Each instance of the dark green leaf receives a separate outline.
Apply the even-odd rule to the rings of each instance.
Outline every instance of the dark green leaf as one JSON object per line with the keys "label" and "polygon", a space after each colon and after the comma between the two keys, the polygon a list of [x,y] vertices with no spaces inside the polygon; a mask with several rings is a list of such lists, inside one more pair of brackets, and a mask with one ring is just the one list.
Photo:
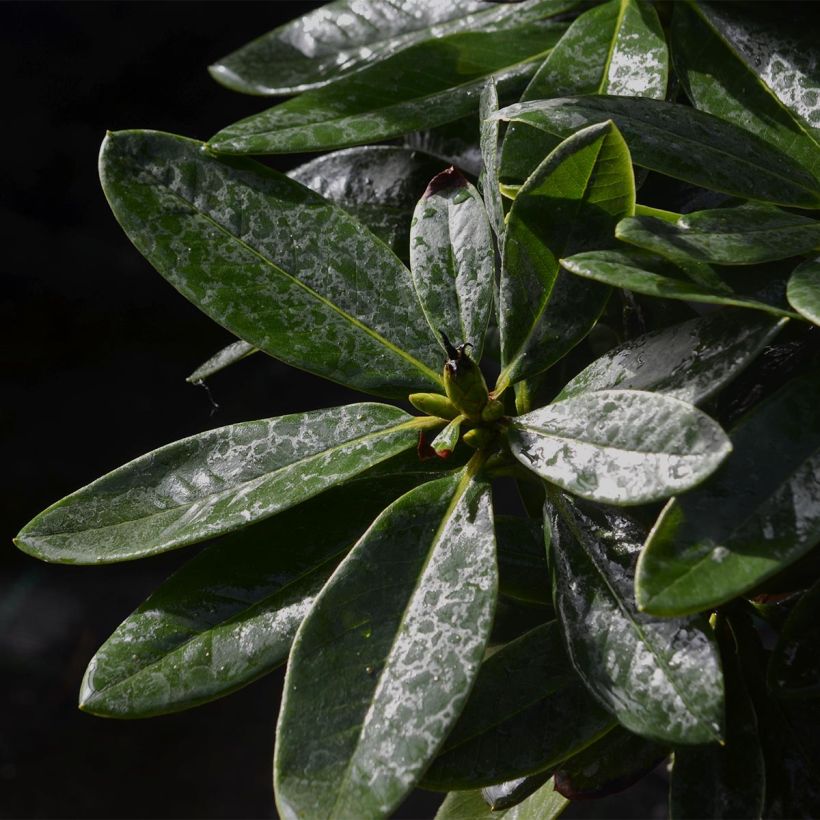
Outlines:
{"label": "dark green leaf", "polygon": [[498,547],[498,556],[500,583],[500,589],[503,593],[522,600],[545,604],[552,604],[552,590],[547,568],[543,527],[541,521],[532,519],[509,516],[496,516],[496,536]]}
{"label": "dark green leaf", "polygon": [[726,688],[726,728],[725,743],[692,748],[680,747],[676,749],[670,787],[670,817],[674,820],[709,818],[758,818],[762,816],[764,805],[765,779],[764,764],[754,707],[743,681],[733,635],[726,624],[718,621],[722,664]]}
{"label": "dark green leaf", "polygon": [[492,78],[487,83],[481,93],[479,112],[480,126],[480,142],[483,168],[482,185],[482,192],[489,219],[500,246],[505,228],[504,220],[505,216],[502,197],[499,186],[498,148],[500,123],[494,116],[499,107],[498,94],[495,82]]}
{"label": "dark green leaf", "polygon": [[552,532],[551,565],[556,576],[555,603],[573,665],[591,692],[632,732],[660,742],[690,744],[719,741],[723,731],[723,683],[717,642],[705,617],[662,619],[639,613],[634,601],[634,567],[645,536],[645,530],[621,512],[573,501],[569,497],[553,492],[545,509]]}
{"label": "dark green leaf", "polygon": [[682,105],[644,98],[620,98],[616,96],[581,96],[520,103],[501,110],[497,116],[502,119],[525,123],[563,138],[588,125],[611,119],[622,133],[629,147],[632,159],[637,165],[709,189],[762,202],[808,208],[820,208],[820,183],[806,170],[785,154],[742,128],[711,115]]}
{"label": "dark green leaf", "polygon": [[438,363],[441,355],[413,293],[410,273],[387,247],[342,209],[290,179],[247,159],[216,159],[202,150],[201,143],[157,132],[117,132],[104,140],[100,161],[103,186],[114,213],[135,245],[168,281],[199,308],[242,339],[291,365],[359,389],[403,399],[411,391],[441,388],[441,377],[427,363]]}
{"label": "dark green leaf", "polygon": [[410,258],[413,283],[431,330],[438,336],[442,331],[457,344],[469,343],[473,346],[472,357],[477,363],[481,358],[485,334],[492,309],[495,278],[495,248],[490,224],[482,198],[473,186],[455,169],[451,168],[436,175],[415,208],[410,231]]}
{"label": "dark green leaf", "polygon": [[387,504],[429,476],[417,473],[401,476],[355,480],[269,520],[224,537],[221,542],[205,549],[161,586],[119,626],[91,660],[83,681],[79,705],[87,712],[112,717],[143,717],[186,709],[234,691],[285,661],[295,632],[339,560]]}
{"label": "dark green leaf", "polygon": [[617,225],[616,234],[619,239],[678,262],[692,261],[726,265],[746,265],[782,259],[809,253],[820,246],[820,222],[770,206],[755,204],[745,204],[740,206],[695,212],[680,217],[675,223],[651,217],[634,217],[623,220]]}
{"label": "dark green leaf", "polygon": [[367,818],[387,816],[411,790],[459,716],[477,674],[491,626],[497,583],[489,485],[474,479],[470,470],[421,486],[402,497],[379,516],[327,584],[296,636],[289,664],[275,750],[275,782],[279,811],[284,817]]}
{"label": "dark green leaf", "polygon": [[505,91],[519,89],[535,69],[535,61],[549,50],[564,30],[562,25],[542,21],[521,24],[514,28],[460,33],[416,44],[375,64],[342,78],[328,86],[311,91],[226,127],[208,141],[209,148],[220,153],[237,154],[266,154],[310,151],[349,146],[386,139],[453,121],[478,110],[480,92],[488,77],[494,76]]}
{"label": "dark green leaf", "polygon": [[419,431],[426,423],[388,405],[365,403],[225,426],[172,443],[132,461],[61,500],[34,518],[17,536],[17,546],[36,557],[60,563],[109,563],[142,557],[205,540],[271,516],[351,478],[398,453],[416,446]]}
{"label": "dark green leaf", "polygon": [[[642,96],[663,99],[666,92],[668,69],[668,53],[662,29],[654,8],[641,0],[613,0],[586,11],[575,20],[536,73],[521,97],[521,102],[583,94],[607,94],[629,96]],[[503,142],[501,178],[510,181],[523,181],[556,144],[554,137],[524,125],[512,124]]]}
{"label": "dark green leaf", "polygon": [[408,234],[414,208],[429,180],[443,168],[445,163],[438,158],[417,149],[380,145],[366,146],[333,152],[319,157],[291,171],[287,175],[343,208],[368,228],[397,254],[402,260],[409,260]]}
{"label": "dark green leaf", "polygon": [[512,420],[509,435],[512,454],[530,470],[566,490],[590,500],[623,505],[644,503],[660,499],[692,487],[702,481],[715,470],[730,451],[729,441],[717,423],[691,405],[661,394],[630,390],[606,390],[577,395]]}
{"label": "dark green leaf", "polygon": [[581,250],[610,246],[616,222],[634,210],[634,181],[627,147],[617,130],[610,121],[583,130],[563,142],[539,166],[521,188],[508,216],[504,242],[499,312],[503,369],[498,380],[499,389],[547,369],[585,336],[603,310],[610,291],[605,288],[591,288],[560,269],[559,258]]}
{"label": "dark green leaf", "polygon": [[482,168],[482,159],[479,138],[480,125],[477,112],[460,119],[432,128],[405,134],[402,140],[403,146],[415,150],[420,150],[441,160],[443,167],[451,165],[474,177],[478,177]]}
{"label": "dark green leaf", "polygon": [[820,325],[820,257],[806,261],[795,269],[787,284],[787,297],[790,304],[801,315],[816,325]]}
{"label": "dark green leaf", "polygon": [[550,778],[549,772],[543,772],[531,776],[519,778],[482,789],[481,794],[484,800],[490,807],[492,811],[496,812],[510,808],[519,804],[545,784]]}
{"label": "dark green leaf", "polygon": [[728,292],[693,282],[671,264],[644,252],[631,251],[595,251],[582,253],[560,260],[564,268],[579,276],[646,295],[661,298],[745,308],[762,311],[780,317],[797,317],[794,313],[757,298]]}
{"label": "dark green leaf", "polygon": [[676,3],[673,8],[672,41],[677,71],[689,97],[697,108],[718,116],[758,135],[816,174],[820,155],[820,109],[816,101],[820,86],[820,80],[812,62],[812,55],[816,45],[810,28],[800,31],[788,14],[778,15],[776,28],[770,21],[765,27],[755,20],[750,7],[732,8],[732,4],[712,4]]}
{"label": "dark green leaf", "polygon": [[186,379],[189,383],[199,384],[224,369],[259,351],[252,344],[239,340],[225,347],[220,350],[192,372]]}
{"label": "dark green leaf", "polygon": [[463,789],[489,785],[546,770],[584,748],[611,728],[614,722],[592,699],[572,668],[564,650],[557,621],[536,628],[497,651],[484,662],[463,714],[424,777],[424,787],[441,790],[454,788]]}
{"label": "dark green leaf", "polygon": [[817,697],[820,693],[820,616],[820,581],[816,583],[802,596],[784,624],[769,662],[767,678],[770,688],[777,697]]}
{"label": "dark green leaf", "polygon": [[747,367],[782,328],[785,322],[740,311],[723,310],[704,317],[694,319],[640,336],[613,349],[592,363],[566,385],[555,400],[560,400],[593,391],[616,388],[646,390],[665,394],[693,404],[704,402],[721,389]]}
{"label": "dark green leaf", "polygon": [[436,815],[434,820],[491,820],[502,817],[506,820],[555,820],[570,803],[555,791],[551,778],[533,794],[522,802],[508,809],[491,810],[487,805],[480,790],[450,792]]}
{"label": "dark green leaf", "polygon": [[719,473],[701,487],[669,503],[654,528],[639,562],[635,594],[642,610],[660,615],[677,615],[719,605],[752,588],[803,556],[820,538],[820,382],[817,373],[795,379],[749,413],[731,433],[733,452]]}
{"label": "dark green leaf", "polygon": [[461,31],[501,28],[561,13],[577,4],[577,0],[530,0],[514,5],[490,5],[480,0],[454,0],[443,4],[434,0],[411,0],[399,3],[376,0],[338,0],[298,18],[258,38],[223,58],[209,68],[214,79],[233,90],[256,95],[285,95],[319,87],[341,76],[381,61],[401,50],[415,44]]}
{"label": "dark green leaf", "polygon": [[600,798],[626,789],[651,771],[669,755],[669,749],[640,737],[620,727],[616,727],[602,738],[573,757],[561,764],[554,774],[556,790],[571,800]]}

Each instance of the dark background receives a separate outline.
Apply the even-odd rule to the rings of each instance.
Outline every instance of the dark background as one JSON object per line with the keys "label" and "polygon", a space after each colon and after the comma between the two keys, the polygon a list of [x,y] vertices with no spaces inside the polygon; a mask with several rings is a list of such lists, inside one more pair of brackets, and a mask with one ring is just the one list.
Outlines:
{"label": "dark background", "polygon": [[[3,442],[0,615],[0,817],[275,817],[271,785],[272,741],[282,677],[281,670],[230,697],[179,715],[129,722],[102,720],[76,710],[78,685],[89,658],[120,621],[190,554],[189,550],[131,564],[82,568],[44,565],[16,551],[10,541],[18,529],[45,506],[118,465],[169,441],[227,423],[358,400],[362,396],[256,355],[210,380],[216,410],[205,390],[185,383],[184,376],[232,338],[176,293],[133,248],[111,215],[96,178],[97,151],[106,129],[153,128],[205,139],[227,124],[266,107],[271,102],[226,91],[208,77],[206,65],[254,37],[318,4],[302,2],[149,2],[46,3],[0,3],[0,55],[4,85],[0,203],[2,289],[0,293],[0,428]],[[572,809],[568,817],[660,816],[663,812],[663,779],[657,775],[640,794]],[[419,793],[401,810],[404,817],[432,816],[439,797]],[[272,163],[283,170],[299,161],[289,156]]]}

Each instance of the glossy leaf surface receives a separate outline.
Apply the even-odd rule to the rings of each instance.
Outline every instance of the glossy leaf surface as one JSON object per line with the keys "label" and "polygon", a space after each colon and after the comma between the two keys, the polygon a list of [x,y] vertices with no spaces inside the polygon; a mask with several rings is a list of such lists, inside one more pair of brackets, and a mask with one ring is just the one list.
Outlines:
{"label": "glossy leaf surface", "polygon": [[492,309],[495,278],[495,248],[490,224],[483,201],[477,190],[458,172],[451,168],[434,177],[415,209],[410,230],[410,259],[413,284],[432,332],[438,337],[442,331],[456,344],[468,343],[474,346],[470,356],[477,362],[481,359],[484,337]]}
{"label": "glossy leaf surface", "polygon": [[584,250],[611,246],[615,223],[634,209],[634,182],[627,146],[612,123],[601,123],[578,132],[558,146],[522,186],[509,213],[503,246],[499,314],[503,370],[498,381],[499,386],[535,375],[557,361],[589,331],[603,309],[609,294],[608,289],[589,287],[560,269],[559,258]]}
{"label": "glossy leaf surface", "polygon": [[669,503],[654,528],[639,562],[635,594],[642,610],[662,615],[694,612],[724,603],[772,576],[805,554],[820,538],[820,392],[820,379],[814,374],[795,379],[749,413],[731,433],[733,452],[719,473],[701,487]]}
{"label": "glossy leaf surface", "polygon": [[[720,117],[758,135],[816,174],[820,160],[820,107],[810,98],[820,90],[820,83],[809,66],[814,47],[809,29],[796,32],[798,22],[789,15],[779,15],[777,28],[769,24],[764,29],[756,23],[749,7],[738,13],[727,4],[675,3],[671,37],[677,73],[695,107]],[[809,124],[812,119],[817,127],[814,131]]]}
{"label": "glossy leaf surface", "polygon": [[701,303],[745,308],[764,312],[779,317],[796,317],[794,313],[761,299],[734,293],[697,283],[684,276],[682,271],[672,264],[641,251],[593,251],[579,254],[561,260],[562,267],[576,275],[621,288],[650,296]]}
{"label": "glossy leaf surface", "polygon": [[430,179],[442,170],[446,163],[438,158],[419,150],[397,146],[371,145],[337,151],[323,155],[288,172],[288,176],[342,207],[370,230],[386,244],[403,260],[409,260],[408,233],[415,205]]}
{"label": "glossy leaf surface", "polygon": [[513,419],[509,433],[510,446],[514,456],[525,466],[550,482],[584,498],[614,504],[638,504],[660,499],[697,485],[715,470],[731,449],[727,438],[717,423],[693,406],[664,395],[632,390],[606,390],[578,395]]}
{"label": "glossy leaf surface", "polygon": [[445,4],[430,0],[406,0],[399,4],[380,0],[337,0],[298,18],[258,38],[220,60],[209,68],[213,78],[234,91],[260,95],[286,95],[321,86],[343,75],[381,61],[400,50],[423,41],[462,31],[491,29],[561,13],[576,4],[567,0],[527,0],[514,6],[492,6],[478,0],[454,0]]}
{"label": "glossy leaf surface", "polygon": [[593,362],[567,384],[555,399],[560,400],[589,392],[616,388],[643,390],[662,393],[693,404],[707,400],[747,367],[773,339],[786,322],[739,311],[724,310],[649,333],[620,345]]}
{"label": "glossy leaf surface", "polygon": [[536,774],[516,779],[482,789],[481,794],[483,799],[490,807],[493,812],[497,812],[501,810],[510,808],[522,802],[528,797],[535,792],[551,778],[549,772]]}
{"label": "glossy leaf surface", "polygon": [[503,239],[505,214],[502,197],[499,186],[499,160],[498,156],[500,123],[494,116],[499,107],[497,87],[494,80],[490,79],[482,90],[479,109],[480,129],[480,143],[482,159],[482,193],[491,225],[500,245]]}
{"label": "glossy leaf surface", "polygon": [[275,778],[278,810],[283,817],[379,817],[389,814],[411,790],[460,714],[479,667],[492,622],[497,583],[489,487],[466,472],[413,489],[379,516],[323,590],[296,636],[289,665],[275,751]]}
{"label": "glossy leaf surface", "polygon": [[727,265],[746,265],[777,260],[809,253],[820,246],[820,222],[770,206],[755,204],[747,204],[738,207],[717,209],[690,213],[680,217],[675,223],[652,217],[634,217],[623,220],[617,227],[616,234],[619,239],[675,261],[682,260]]}
{"label": "glossy leaf surface", "polygon": [[678,747],[675,751],[670,787],[670,817],[674,820],[697,820],[704,817],[715,818],[758,818],[763,816],[765,785],[764,763],[755,710],[744,683],[733,637],[725,624],[718,622],[718,630],[721,635],[722,663],[726,685],[726,730],[725,743],[695,748]]}
{"label": "glossy leaf surface", "polygon": [[454,788],[463,789],[489,785],[545,770],[576,753],[610,729],[613,719],[594,702],[573,670],[562,644],[560,630],[556,621],[537,627],[503,647],[485,660],[463,713],[422,781],[423,787],[441,790]]}
{"label": "glossy leaf surface", "polygon": [[192,372],[186,379],[189,383],[198,384],[209,378],[224,369],[246,358],[258,349],[246,342],[239,340],[228,345],[220,350]]}
{"label": "glossy leaf surface", "polygon": [[500,590],[505,594],[518,599],[544,604],[552,604],[552,590],[546,562],[546,554],[543,528],[540,520],[507,516],[497,516],[495,520],[500,580]]}
{"label": "glossy leaf surface", "polygon": [[80,693],[80,706],[87,712],[112,717],[143,717],[185,709],[232,692],[284,662],[296,631],[317,594],[342,557],[386,505],[428,476],[410,473],[403,476],[356,480],[266,521],[227,536],[197,555],[164,583],[121,624],[90,661]]}
{"label": "glossy leaf surface", "polygon": [[816,582],[803,595],[787,618],[769,661],[767,677],[770,689],[779,697],[793,697],[797,698],[816,697],[820,694],[820,613],[820,582]]}
{"label": "glossy leaf surface", "polygon": [[[538,70],[521,96],[521,102],[585,94],[605,94],[648,97],[661,99],[665,97],[668,72],[668,53],[662,29],[654,8],[641,0],[611,0],[586,11],[574,21]],[[508,181],[524,181],[556,144],[554,137],[524,125],[512,124],[505,136],[502,153],[502,178]]]}
{"label": "glossy leaf surface", "polygon": [[404,398],[412,389],[430,389],[441,384],[437,371],[440,354],[413,292],[409,272],[384,244],[342,209],[290,179],[249,160],[215,158],[203,151],[200,143],[166,134],[139,131],[110,134],[103,143],[99,164],[104,190],[116,217],[134,244],[169,282],[210,317],[247,342],[289,364],[358,389]]}
{"label": "glossy leaf surface", "polygon": [[820,325],[820,256],[803,263],[795,269],[787,284],[787,298],[792,307],[801,315],[816,325]]}
{"label": "glossy leaf surface", "polygon": [[421,422],[388,405],[365,403],[230,425],[186,438],[139,457],[59,501],[33,519],[17,536],[18,547],[41,559],[63,563],[107,563],[143,557],[211,538],[263,519],[306,500],[417,444]]}
{"label": "glossy leaf surface", "polygon": [[551,778],[533,794],[521,803],[506,809],[491,810],[483,799],[481,791],[457,791],[449,793],[434,820],[491,820],[502,817],[506,820],[556,820],[570,803],[555,790]]}
{"label": "glossy leaf surface", "polygon": [[645,535],[644,529],[618,511],[574,502],[568,496],[552,493],[548,507],[552,539],[551,563],[557,579],[555,601],[573,665],[591,692],[632,732],[662,743],[691,744],[714,742],[722,737],[724,700],[722,675],[717,643],[706,618],[695,617],[672,619],[651,617],[638,612],[634,599],[634,569]]}
{"label": "glossy leaf surface", "polygon": [[708,189],[763,202],[807,208],[820,208],[820,183],[811,174],[782,152],[750,133],[733,124],[683,105],[643,98],[622,98],[604,95],[571,97],[521,103],[504,108],[496,115],[503,119],[525,123],[563,138],[590,124],[611,119],[624,136],[635,164]]}
{"label": "glossy leaf surface", "polygon": [[420,43],[339,80],[331,85],[304,94],[226,127],[208,141],[209,148],[220,153],[239,154],[292,153],[350,146],[392,138],[413,131],[453,121],[478,110],[480,91],[489,76],[494,76],[504,89],[518,88],[535,69],[532,61],[549,50],[563,31],[563,26],[546,22],[532,22],[504,30],[466,32]]}
{"label": "glossy leaf surface", "polygon": [[653,769],[669,754],[668,748],[640,737],[620,727],[616,727],[602,738],[573,757],[561,764],[554,774],[556,790],[571,800],[600,798],[626,789]]}

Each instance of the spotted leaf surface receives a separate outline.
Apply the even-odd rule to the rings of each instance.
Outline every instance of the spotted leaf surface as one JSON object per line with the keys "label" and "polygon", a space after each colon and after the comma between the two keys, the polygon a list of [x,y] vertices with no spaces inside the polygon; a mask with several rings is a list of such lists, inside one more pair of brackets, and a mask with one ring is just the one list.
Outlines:
{"label": "spotted leaf surface", "polygon": [[208,141],[209,148],[220,153],[237,154],[287,153],[345,147],[391,138],[413,131],[451,122],[478,110],[480,92],[487,79],[493,75],[507,93],[522,87],[535,68],[534,61],[548,52],[564,30],[563,24],[538,21],[500,30],[465,32],[422,42],[340,79],[331,85],[311,91],[226,127]]}
{"label": "spotted leaf surface", "polygon": [[410,472],[406,475],[355,480],[277,516],[224,537],[220,542],[206,548],[165,582],[116,629],[91,660],[80,692],[80,707],[90,713],[112,717],[143,717],[186,709],[232,692],[284,662],[296,631],[319,591],[341,559],[380,511],[398,496],[430,476]]}
{"label": "spotted leaf surface", "polygon": [[38,558],[63,563],[109,563],[147,556],[223,534],[287,509],[416,445],[421,422],[392,406],[366,403],[230,425],[187,438],[143,455],[61,500],[34,518],[17,536],[17,546]]}
{"label": "spotted leaf surface", "polygon": [[413,292],[409,271],[383,243],[342,209],[294,181],[249,160],[220,160],[204,152],[200,143],[162,133],[134,131],[110,134],[102,145],[100,169],[104,190],[117,219],[138,249],[171,284],[209,316],[248,343],[292,365],[358,389],[395,396],[441,384],[437,371],[440,354]]}
{"label": "spotted leaf surface", "polygon": [[641,527],[618,511],[574,502],[571,498],[555,493],[545,511],[552,534],[552,565],[557,578],[556,605],[574,667],[590,691],[630,731],[659,742],[690,744],[716,742],[722,737],[724,700],[723,683],[717,640],[705,618],[695,617],[673,619],[657,618],[639,613],[634,601],[634,567],[646,533]]}
{"label": "spotted leaf surface", "polygon": [[484,337],[492,309],[495,278],[495,248],[489,219],[482,199],[477,190],[455,169],[451,168],[435,176],[416,206],[410,230],[410,261],[413,283],[430,327],[435,335],[444,331],[454,344],[470,343],[473,347],[472,358],[479,362],[483,349]]}
{"label": "spotted leaf surface", "polygon": [[486,209],[494,232],[500,244],[502,240],[504,231],[504,207],[499,185],[499,160],[498,153],[500,133],[500,122],[493,116],[499,108],[497,85],[491,78],[481,92],[479,113],[480,125],[480,144],[482,160],[482,172],[481,187]]}
{"label": "spotted leaf surface", "polygon": [[800,32],[801,20],[790,15],[778,15],[777,26],[760,24],[752,7],[745,7],[740,15],[729,4],[675,3],[670,35],[677,73],[693,105],[758,135],[787,154],[816,175],[820,164],[820,107],[816,100],[820,86],[815,69],[810,65],[814,48],[811,38],[811,24]]}
{"label": "spotted leaf surface", "polygon": [[633,212],[635,192],[629,152],[620,134],[610,121],[586,128],[561,143],[530,176],[520,190],[509,213],[503,246],[499,314],[503,368],[497,384],[501,386],[538,374],[559,359],[589,332],[604,307],[610,291],[603,287],[590,287],[560,269],[559,259],[580,251],[611,246],[615,224],[623,217]]}
{"label": "spotted leaf surface", "polygon": [[435,816],[435,820],[491,820],[502,817],[506,820],[556,820],[570,803],[556,791],[551,778],[533,794],[521,802],[509,808],[490,809],[482,795],[482,791],[454,791],[449,794]]}
{"label": "spotted leaf surface", "polygon": [[792,307],[801,315],[816,325],[820,325],[820,257],[816,257],[803,263],[797,267],[789,279],[787,285],[787,298]]}
{"label": "spotted leaf surface", "polygon": [[[580,94],[605,94],[663,99],[666,93],[668,74],[668,51],[661,26],[654,8],[641,0],[612,0],[587,10],[574,21],[538,70],[521,97],[521,102]],[[555,137],[528,126],[512,123],[503,142],[501,176],[506,182],[523,181],[558,142]]]}
{"label": "spotted leaf surface", "polygon": [[643,390],[660,393],[694,404],[701,403],[716,393],[749,365],[782,328],[785,321],[738,311],[725,310],[649,333],[620,345],[591,363],[565,386],[558,396],[559,400],[594,391],[618,388]]}
{"label": "spotted leaf surface", "polygon": [[618,224],[616,234],[619,239],[675,261],[690,261],[726,265],[746,265],[777,260],[809,253],[820,247],[820,221],[762,204],[746,204],[736,207],[694,212],[680,217],[676,222],[645,216],[628,218]]}
{"label": "spotted leaf surface", "polygon": [[561,260],[562,266],[575,275],[649,296],[708,304],[745,308],[770,314],[777,317],[800,317],[782,306],[782,288],[776,282],[770,291],[759,292],[752,296],[736,293],[726,288],[715,288],[693,281],[672,263],[664,264],[666,260],[641,251],[591,251],[575,255]]}
{"label": "spotted leaf surface", "polygon": [[606,390],[574,396],[512,420],[509,434],[510,445],[514,456],[529,469],[556,485],[587,499],[615,504],[639,504],[660,499],[688,489],[701,482],[717,468],[731,449],[728,439],[717,423],[691,405],[665,395],[633,390]]}
{"label": "spotted leaf surface", "polygon": [[491,6],[481,0],[455,0],[443,4],[434,0],[404,0],[400,3],[375,0],[337,0],[298,18],[258,38],[216,62],[209,69],[214,79],[233,90],[255,95],[280,95],[291,94],[322,86],[344,75],[381,61],[401,50],[424,41],[463,31],[492,29],[562,13],[577,3],[566,0],[526,0],[513,6]]}
{"label": "spotted leaf surface", "polygon": [[746,130],[712,115],[683,105],[645,98],[589,95],[519,103],[503,109],[496,115],[503,119],[525,123],[563,138],[590,124],[611,119],[624,136],[635,164],[708,189],[767,203],[808,208],[820,208],[820,182],[807,170],[781,151]]}
{"label": "spotted leaf surface", "polygon": [[464,712],[423,779],[422,786],[437,789],[466,789],[490,785],[546,770],[576,753],[612,728],[614,721],[592,698],[573,670],[562,644],[558,622],[552,621],[535,628],[498,650],[484,662]]}
{"label": "spotted leaf surface", "polygon": [[459,716],[477,674],[491,626],[497,586],[494,543],[489,486],[466,472],[413,489],[381,514],[332,577],[297,634],[289,665],[275,751],[275,780],[278,808],[282,817],[372,818],[388,815],[416,783]]}
{"label": "spotted leaf surface", "polygon": [[700,488],[668,503],[651,534],[638,566],[635,594],[641,609],[663,616],[698,611],[727,602],[797,560],[820,540],[820,414],[816,413],[820,396],[820,379],[814,374],[795,379],[749,413],[731,433],[733,452],[720,471]]}

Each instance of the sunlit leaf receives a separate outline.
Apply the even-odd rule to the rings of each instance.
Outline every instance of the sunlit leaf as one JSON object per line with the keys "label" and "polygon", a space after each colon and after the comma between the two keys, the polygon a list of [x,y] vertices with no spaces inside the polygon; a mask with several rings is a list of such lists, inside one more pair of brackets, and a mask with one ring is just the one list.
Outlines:
{"label": "sunlit leaf", "polygon": [[570,803],[555,790],[551,778],[534,793],[522,802],[510,808],[491,810],[483,799],[481,791],[456,791],[449,794],[435,816],[435,820],[491,820],[502,817],[506,820],[556,820]]}

